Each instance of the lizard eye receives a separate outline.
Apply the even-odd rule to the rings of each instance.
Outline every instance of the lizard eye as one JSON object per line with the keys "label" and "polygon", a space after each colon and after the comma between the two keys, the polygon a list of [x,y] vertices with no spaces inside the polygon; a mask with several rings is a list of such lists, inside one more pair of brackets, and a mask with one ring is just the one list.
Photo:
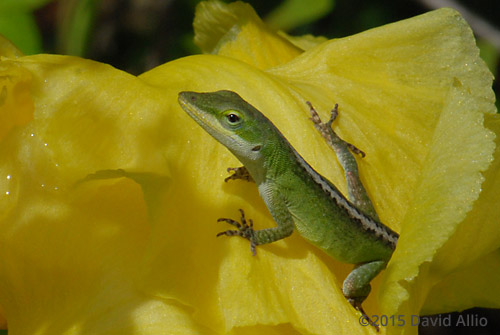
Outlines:
{"label": "lizard eye", "polygon": [[232,126],[236,126],[240,124],[242,120],[241,115],[238,111],[232,110],[228,110],[224,112],[224,116],[228,124]]}
{"label": "lizard eye", "polygon": [[231,113],[226,116],[227,120],[231,123],[237,123],[240,119],[241,118],[237,115],[233,113]]}

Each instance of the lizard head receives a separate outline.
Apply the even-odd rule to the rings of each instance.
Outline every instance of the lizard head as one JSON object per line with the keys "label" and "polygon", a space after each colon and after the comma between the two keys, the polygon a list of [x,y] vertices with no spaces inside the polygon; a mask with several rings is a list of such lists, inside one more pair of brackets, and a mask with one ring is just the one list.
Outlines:
{"label": "lizard head", "polygon": [[274,127],[268,119],[254,107],[244,100],[235,92],[225,90],[214,92],[205,93],[189,92],[180,92],[178,99],[180,106],[202,127],[213,137],[228,148],[245,166],[254,162],[260,158],[260,152],[266,142],[268,136]]}

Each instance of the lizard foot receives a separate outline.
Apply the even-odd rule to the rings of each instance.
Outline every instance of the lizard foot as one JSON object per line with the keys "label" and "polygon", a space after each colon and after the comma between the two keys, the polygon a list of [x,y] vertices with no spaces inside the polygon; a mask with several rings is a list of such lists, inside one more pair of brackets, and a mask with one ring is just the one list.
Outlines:
{"label": "lizard foot", "polygon": [[311,103],[308,101],[306,102],[310,109],[311,116],[310,120],[313,122],[315,127],[325,139],[332,147],[335,147],[335,143],[337,143],[341,141],[345,143],[349,149],[354,153],[360,155],[361,157],[365,157],[365,153],[354,145],[343,140],[334,132],[332,128],[332,124],[338,115],[338,104],[335,104],[334,108],[331,111],[331,115],[329,121],[325,123],[322,122],[318,114]]}
{"label": "lizard foot", "polygon": [[241,223],[237,221],[227,218],[219,218],[216,222],[226,222],[236,227],[238,230],[228,230],[221,232],[216,235],[217,237],[222,235],[231,236],[240,236],[250,241],[250,247],[251,251],[254,256],[256,255],[256,251],[255,232],[253,228],[253,222],[250,218],[247,223],[243,210],[239,209],[241,216]]}
{"label": "lizard foot", "polygon": [[231,167],[227,168],[228,173],[229,172],[233,172],[233,174],[225,178],[224,181],[227,182],[230,180],[234,180],[241,179],[249,182],[253,182],[254,181],[248,171],[243,165],[242,167],[234,168]]}
{"label": "lizard foot", "polygon": [[358,311],[362,314],[362,316],[368,323],[369,324],[375,328],[378,333],[380,330],[379,325],[371,320],[370,318],[365,312],[361,305],[361,301],[360,303],[359,299],[346,297],[346,298],[351,305]]}

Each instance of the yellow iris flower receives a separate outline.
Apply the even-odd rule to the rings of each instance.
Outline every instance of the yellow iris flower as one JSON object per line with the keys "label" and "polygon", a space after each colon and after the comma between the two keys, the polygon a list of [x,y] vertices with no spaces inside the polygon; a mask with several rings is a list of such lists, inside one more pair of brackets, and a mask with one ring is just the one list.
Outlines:
{"label": "yellow iris flower", "polygon": [[[412,315],[447,312],[477,306],[500,308],[500,232],[498,228],[500,179],[499,122],[495,114],[491,75],[480,58],[470,28],[456,11],[443,9],[345,38],[327,41],[311,38],[296,39],[269,31],[248,4],[207,2],[198,6],[195,22],[197,42],[207,54],[177,59],[136,77],[104,64],[69,56],[47,55],[23,56],[6,40],[1,40],[0,145],[0,313],[10,334],[331,334],[375,333],[374,328],[360,325],[358,313],[344,300],[339,287],[352,266],[335,262],[297,235],[259,248],[254,258],[245,239],[215,237],[216,233],[229,227],[215,221],[220,217],[237,217],[241,207],[260,229],[274,224],[254,185],[240,181],[224,183],[227,167],[239,165],[236,159],[189,118],[177,104],[177,92],[184,90],[203,91],[234,90],[266,114],[312,166],[345,191],[343,174],[334,155],[310,123],[306,101],[311,101],[325,120],[335,102],[339,104],[341,114],[333,126],[343,138],[364,150],[368,156],[358,160],[361,177],[383,222],[401,234],[400,242],[386,270],[379,276],[365,305],[368,315],[397,316],[381,332],[415,334],[418,328],[410,323]],[[399,315],[403,316],[404,326],[396,322]]]}

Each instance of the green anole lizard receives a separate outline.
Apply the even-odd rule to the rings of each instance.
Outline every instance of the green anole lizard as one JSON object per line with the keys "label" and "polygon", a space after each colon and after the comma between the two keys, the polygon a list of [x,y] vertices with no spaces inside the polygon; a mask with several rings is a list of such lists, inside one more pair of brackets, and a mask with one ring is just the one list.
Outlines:
{"label": "green anole lizard", "polygon": [[[245,167],[231,169],[236,173],[225,179],[241,179],[252,180],[257,184],[259,192],[278,226],[254,231],[252,221],[247,222],[242,211],[241,223],[230,219],[218,219],[234,225],[238,229],[225,231],[217,235],[240,236],[249,240],[254,256],[256,246],[273,242],[289,236],[295,229],[308,241],[339,261],[356,265],[343,284],[343,293],[349,302],[366,317],[361,305],[371,290],[370,282],[379,272],[385,268],[395,248],[399,235],[379,221],[369,201],[369,205],[357,206],[345,198],[334,185],[318,173],[302,158],[268,118],[233,91],[219,91],[210,93],[181,92],[178,99],[181,106],[196,122],[218,141],[229,149]],[[349,189],[350,196],[360,192]],[[356,203],[363,203],[358,195]],[[331,126],[331,121],[325,125]],[[346,170],[346,176],[351,172]],[[348,187],[355,187],[348,183]]]}

